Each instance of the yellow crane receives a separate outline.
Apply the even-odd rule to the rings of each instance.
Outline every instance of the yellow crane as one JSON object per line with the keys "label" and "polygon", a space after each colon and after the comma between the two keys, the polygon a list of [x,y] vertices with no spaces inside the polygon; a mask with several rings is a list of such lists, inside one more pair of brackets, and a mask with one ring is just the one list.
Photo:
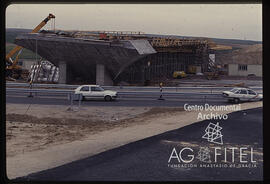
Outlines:
{"label": "yellow crane", "polygon": [[[19,56],[23,48],[23,47],[17,45],[17,46],[10,51],[6,56],[6,72],[8,77],[10,77],[14,75],[17,75],[16,79],[19,75],[19,78],[22,71],[21,67],[17,65]],[[42,22],[31,31],[31,33],[37,33],[40,29],[46,25],[49,20],[54,18],[56,17],[52,14],[49,14]],[[12,59],[12,55],[13,57],[15,53],[17,53],[18,51],[18,53],[14,61]]]}

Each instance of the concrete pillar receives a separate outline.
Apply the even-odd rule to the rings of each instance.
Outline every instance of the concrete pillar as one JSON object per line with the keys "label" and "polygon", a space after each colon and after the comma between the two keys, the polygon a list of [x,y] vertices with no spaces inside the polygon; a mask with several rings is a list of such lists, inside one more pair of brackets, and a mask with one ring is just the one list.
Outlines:
{"label": "concrete pillar", "polygon": [[106,69],[104,65],[102,64],[97,64],[96,67],[96,83],[97,85],[108,86],[112,86],[113,84],[113,82],[111,78],[106,71]]}
{"label": "concrete pillar", "polygon": [[196,73],[202,73],[202,67],[200,66],[196,66]]}
{"label": "concrete pillar", "polygon": [[66,62],[62,61],[60,62],[59,63],[59,81],[58,83],[62,84],[66,84],[67,82],[67,66]]}

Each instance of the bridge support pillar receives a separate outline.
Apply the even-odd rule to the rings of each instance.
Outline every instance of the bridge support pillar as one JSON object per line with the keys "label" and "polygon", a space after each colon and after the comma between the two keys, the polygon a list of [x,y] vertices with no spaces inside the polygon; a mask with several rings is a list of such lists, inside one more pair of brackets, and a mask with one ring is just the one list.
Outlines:
{"label": "bridge support pillar", "polygon": [[97,85],[108,86],[112,86],[113,84],[113,82],[111,78],[107,72],[105,66],[102,64],[96,64],[96,83]]}
{"label": "bridge support pillar", "polygon": [[67,82],[67,66],[66,62],[62,61],[60,62],[59,63],[59,81],[58,83],[62,84],[66,84]]}

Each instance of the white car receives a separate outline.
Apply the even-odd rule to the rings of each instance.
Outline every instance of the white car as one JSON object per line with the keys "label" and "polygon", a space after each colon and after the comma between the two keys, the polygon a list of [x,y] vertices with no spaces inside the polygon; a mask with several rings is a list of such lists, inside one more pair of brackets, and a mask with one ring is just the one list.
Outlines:
{"label": "white car", "polygon": [[263,99],[263,95],[261,94],[259,94],[252,90],[248,88],[233,88],[232,90],[228,91],[224,91],[222,92],[222,96],[230,101],[237,103],[239,103],[241,101],[252,101],[261,100]]}
{"label": "white car", "polygon": [[106,90],[105,90],[101,87],[98,85],[82,85],[75,89],[75,94],[81,94],[83,100],[88,99],[104,99],[106,101],[111,101],[116,99],[117,97],[118,96],[116,91]]}

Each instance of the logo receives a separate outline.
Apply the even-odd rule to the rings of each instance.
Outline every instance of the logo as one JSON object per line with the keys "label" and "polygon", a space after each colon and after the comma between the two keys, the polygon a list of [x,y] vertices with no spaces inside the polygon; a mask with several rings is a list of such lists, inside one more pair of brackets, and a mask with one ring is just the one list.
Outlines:
{"label": "logo", "polygon": [[222,128],[219,124],[219,122],[215,123],[210,122],[206,128],[204,134],[201,138],[206,140],[210,143],[214,143],[219,146],[214,146],[210,145],[196,148],[198,146],[182,147],[173,148],[169,157],[168,162],[168,167],[175,168],[189,168],[193,167],[210,168],[208,167],[215,168],[241,168],[243,167],[248,168],[252,168],[256,167],[256,160],[254,160],[254,152],[253,147],[243,147],[227,146],[223,146],[223,136],[221,132]]}
{"label": "logo", "polygon": [[211,163],[211,160],[210,151],[208,147],[200,147],[200,149],[196,158],[200,160],[201,162],[210,163]]}
{"label": "logo", "polygon": [[208,140],[208,142],[219,144],[223,145],[223,138],[222,140],[223,134],[222,136],[221,131],[222,127],[218,125],[220,124],[218,122],[215,124],[214,124],[210,122],[206,129],[205,130],[205,134],[201,137]]}

